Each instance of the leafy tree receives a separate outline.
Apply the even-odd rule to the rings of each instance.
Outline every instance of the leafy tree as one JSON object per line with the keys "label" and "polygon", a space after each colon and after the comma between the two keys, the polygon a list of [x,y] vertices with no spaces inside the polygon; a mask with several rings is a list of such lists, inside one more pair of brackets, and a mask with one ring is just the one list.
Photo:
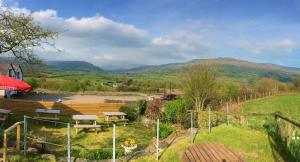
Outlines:
{"label": "leafy tree", "polygon": [[274,93],[278,92],[278,87],[279,81],[273,78],[265,78],[261,79],[261,80],[257,82],[257,91],[261,93],[266,93],[270,92]]}
{"label": "leafy tree", "polygon": [[296,89],[296,90],[300,90],[300,76],[297,76],[295,77],[293,82]]}
{"label": "leafy tree", "polygon": [[35,22],[33,18],[29,15],[20,12],[16,12],[16,11],[8,7],[0,6],[0,55],[8,53],[11,54],[18,59],[24,60],[31,63],[37,61],[37,57],[33,54],[33,50],[38,47],[42,47],[44,45],[52,45],[47,40],[55,38],[57,36],[57,32],[52,31],[47,29],[44,29],[39,23]]}
{"label": "leafy tree", "polygon": [[188,67],[183,75],[183,79],[182,83],[187,99],[193,102],[198,112],[201,108],[203,111],[205,102],[210,100],[216,92],[217,75],[216,68],[213,66],[198,64]]}
{"label": "leafy tree", "polygon": [[238,85],[233,83],[230,83],[226,85],[224,91],[224,98],[228,100],[231,98],[231,97],[236,99],[238,97],[239,93],[239,87]]}

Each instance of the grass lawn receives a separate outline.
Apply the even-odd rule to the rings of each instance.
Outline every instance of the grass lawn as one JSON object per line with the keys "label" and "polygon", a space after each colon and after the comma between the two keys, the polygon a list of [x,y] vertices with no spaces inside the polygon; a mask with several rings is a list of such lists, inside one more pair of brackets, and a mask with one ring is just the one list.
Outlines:
{"label": "grass lawn", "polygon": [[[71,142],[72,156],[77,157],[85,158],[85,153],[98,152],[102,150],[112,153],[112,125],[108,126],[103,123],[100,119],[98,122],[102,125],[102,130],[97,133],[93,130],[80,131],[77,135],[75,131],[75,128],[71,127]],[[63,145],[64,147],[47,144],[46,143],[47,153],[51,153],[55,154],[59,156],[67,156],[67,129],[66,125],[62,124],[57,124],[55,127],[54,123],[37,122],[36,120],[28,119],[27,136],[33,138],[38,138],[42,137],[46,138],[46,142],[54,143],[59,145]],[[146,148],[149,144],[152,139],[155,135],[155,125],[147,127],[137,121],[135,122],[129,123],[125,126],[121,123],[116,126],[116,146],[117,152],[123,153],[123,149],[120,145],[128,138],[133,138],[137,141],[138,146],[137,150],[141,150]],[[21,114],[14,114],[7,123],[5,127],[11,126],[14,122],[23,120]],[[37,143],[34,140],[28,139],[28,144],[36,147]],[[14,136],[14,131],[9,136],[13,142],[15,137]],[[66,122],[71,121],[73,122],[70,118],[66,117],[63,120]],[[100,157],[96,155],[92,157],[89,158]]]}
{"label": "grass lawn", "polygon": [[[201,132],[196,136],[195,143],[208,142],[218,142],[223,143],[230,148],[244,157],[248,161],[267,161],[269,162],[276,161],[277,157],[274,157],[272,151],[268,137],[265,133],[245,127],[221,125],[212,129],[212,134],[207,134],[205,130],[205,132]],[[169,162],[180,161],[179,155],[181,151],[182,151],[186,148],[191,145],[190,139],[187,138],[180,140],[176,143],[168,148],[161,157],[160,161]],[[142,158],[136,160],[136,162],[150,162],[155,160],[155,156],[151,156]]]}
{"label": "grass lawn", "polygon": [[248,101],[242,105],[243,112],[268,113],[272,113],[278,111],[285,115],[293,118],[299,121],[300,121],[300,94],[288,94],[290,95],[279,96],[275,96],[263,99],[257,100]]}

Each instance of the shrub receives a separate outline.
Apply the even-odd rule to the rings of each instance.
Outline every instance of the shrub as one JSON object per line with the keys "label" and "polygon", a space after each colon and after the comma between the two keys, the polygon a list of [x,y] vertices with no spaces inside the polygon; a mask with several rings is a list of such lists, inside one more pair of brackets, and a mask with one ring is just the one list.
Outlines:
{"label": "shrub", "polygon": [[123,106],[118,110],[121,112],[123,112],[127,114],[126,118],[127,116],[127,120],[128,119],[131,121],[133,121],[137,119],[139,115],[139,113],[137,109],[137,106],[134,104],[127,104]]}
{"label": "shrub", "polygon": [[294,158],[296,159],[294,160],[300,161],[300,141],[298,140],[292,140],[289,144],[289,150]]}
{"label": "shrub", "polygon": [[[174,128],[172,128],[170,124],[161,123],[159,127],[160,128],[159,131],[159,137],[160,139],[164,139],[166,138],[174,132]],[[157,129],[156,125],[155,128],[156,129]]]}
{"label": "shrub", "polygon": [[149,103],[145,112],[146,117],[147,117],[154,120],[157,119],[159,119],[162,115],[160,108],[162,103],[161,100],[156,99]]}
{"label": "shrub", "polygon": [[[79,157],[90,160],[98,160],[107,159],[111,159],[112,155],[112,152],[107,150],[97,150],[95,151],[86,151],[77,153]],[[119,157],[124,155],[124,153],[119,151],[116,151],[116,156]]]}
{"label": "shrub", "polygon": [[38,88],[39,84],[37,79],[33,78],[28,78],[30,79],[25,80],[33,89]]}
{"label": "shrub", "polygon": [[165,119],[167,122],[174,123],[181,123],[185,120],[186,116],[186,105],[182,98],[177,100],[165,103],[165,112],[164,110],[165,115]]}
{"label": "shrub", "polygon": [[140,100],[137,102],[139,113],[142,115],[144,115],[147,107],[147,101],[145,100]]}
{"label": "shrub", "polygon": [[[209,119],[208,115],[208,111],[200,111],[198,114],[198,124],[200,127],[201,128],[208,128]],[[218,117],[216,113],[212,111],[211,112],[211,125],[212,127],[217,126]]]}

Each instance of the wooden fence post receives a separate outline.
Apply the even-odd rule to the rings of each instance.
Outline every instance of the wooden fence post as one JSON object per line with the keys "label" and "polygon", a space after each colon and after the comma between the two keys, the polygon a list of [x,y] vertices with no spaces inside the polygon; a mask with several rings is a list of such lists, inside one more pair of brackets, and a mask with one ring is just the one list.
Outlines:
{"label": "wooden fence post", "polygon": [[239,106],[239,95],[237,99],[237,103]]}
{"label": "wooden fence post", "polygon": [[17,128],[16,133],[16,150],[19,151],[20,151],[20,124],[18,124],[16,130]]}
{"label": "wooden fence post", "polygon": [[4,132],[3,146],[3,162],[6,162],[7,160],[7,134],[8,133]]}
{"label": "wooden fence post", "polygon": [[289,121],[287,124],[287,143],[288,145],[291,140],[292,138],[292,125]]}

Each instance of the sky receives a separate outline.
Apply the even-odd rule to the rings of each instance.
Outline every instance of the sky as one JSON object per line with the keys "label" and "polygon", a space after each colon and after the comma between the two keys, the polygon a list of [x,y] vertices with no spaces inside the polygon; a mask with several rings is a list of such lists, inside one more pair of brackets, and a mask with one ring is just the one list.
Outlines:
{"label": "sky", "polygon": [[106,69],[118,69],[131,68],[146,65],[154,65],[178,62],[185,62],[194,59],[228,57],[256,62],[279,64],[285,66],[300,67],[300,0],[187,0],[87,0],[1,0],[7,5],[29,14],[44,27],[60,32],[59,37],[54,40],[56,48],[48,47],[40,48],[35,51],[37,55],[45,60],[80,60],[87,61]]}

